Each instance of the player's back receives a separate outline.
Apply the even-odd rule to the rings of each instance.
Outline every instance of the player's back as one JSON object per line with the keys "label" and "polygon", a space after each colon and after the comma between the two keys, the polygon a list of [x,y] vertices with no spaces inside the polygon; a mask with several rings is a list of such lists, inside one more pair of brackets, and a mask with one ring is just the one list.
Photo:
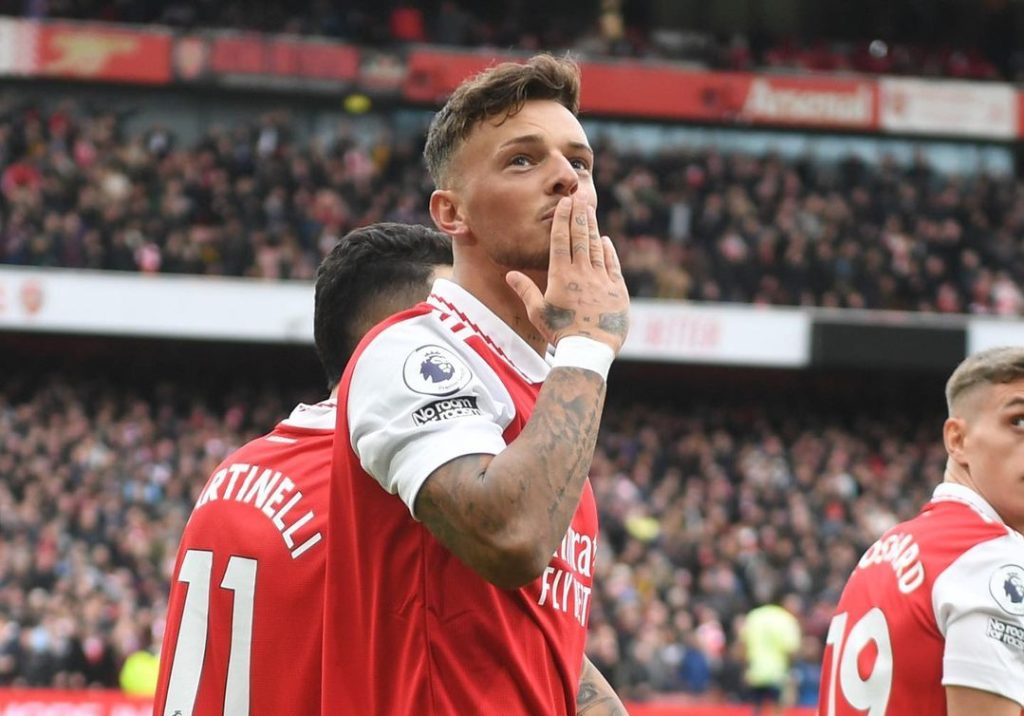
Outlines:
{"label": "player's back", "polygon": [[156,716],[319,714],[321,661],[324,557],[331,450],[336,411],[332,402],[299,407],[270,433],[243,446],[220,464],[202,491],[183,534],[172,581],[154,712]]}
{"label": "player's back", "polygon": [[[865,552],[844,589],[826,639],[819,710],[820,716],[890,716],[946,713],[945,684],[986,689],[986,678],[1003,678],[995,668],[991,677],[977,671],[985,660],[976,653],[997,644],[986,644],[985,620],[998,612],[998,602],[989,593],[989,580],[1005,553],[1020,549],[1004,524],[982,513],[987,505],[965,493],[966,487],[944,485],[936,490],[936,496],[915,518],[891,528]],[[946,657],[948,640],[952,657]]]}

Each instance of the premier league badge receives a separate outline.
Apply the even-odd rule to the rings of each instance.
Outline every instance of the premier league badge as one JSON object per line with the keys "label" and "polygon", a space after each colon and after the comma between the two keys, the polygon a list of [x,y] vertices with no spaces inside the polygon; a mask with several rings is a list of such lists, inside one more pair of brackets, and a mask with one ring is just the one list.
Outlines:
{"label": "premier league badge", "polygon": [[1013,564],[1000,567],[992,576],[990,580],[990,591],[995,600],[1005,612],[1019,616],[1024,616],[1024,568]]}
{"label": "premier league badge", "polygon": [[453,394],[467,385],[472,375],[468,367],[448,349],[434,345],[426,345],[417,349],[406,359],[403,370],[403,377],[407,386],[415,392],[428,395],[445,396]]}

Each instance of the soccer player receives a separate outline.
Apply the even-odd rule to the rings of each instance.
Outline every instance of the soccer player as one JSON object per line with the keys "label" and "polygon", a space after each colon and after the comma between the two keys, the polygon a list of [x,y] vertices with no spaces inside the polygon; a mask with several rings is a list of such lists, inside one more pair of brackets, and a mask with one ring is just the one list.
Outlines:
{"label": "soccer player", "polygon": [[1024,347],[985,350],[964,360],[946,383],[948,415],[942,430],[948,457],[945,478],[918,516],[887,531],[863,556],[842,595],[827,635],[819,713],[823,716],[904,716],[908,714],[962,716],[1020,716],[1024,705],[1024,523]]}
{"label": "soccer player", "polygon": [[328,380],[331,398],[315,405],[300,405],[270,433],[243,446],[220,463],[202,491],[182,537],[173,576],[154,712],[158,716],[211,715],[309,715],[321,712],[322,613],[330,464],[335,423],[337,383],[350,353],[363,334],[386,316],[423,300],[438,269],[452,263],[449,237],[426,227],[382,223],[350,232],[327,256],[318,270],[315,297],[315,343]]}
{"label": "soccer player", "polygon": [[627,335],[629,300],[612,243],[597,230],[592,151],[578,119],[579,75],[576,64],[541,54],[524,64],[502,63],[463,83],[434,117],[424,153],[436,187],[429,204],[436,225],[453,238],[453,281],[437,281],[427,302],[377,327],[359,346],[342,380],[332,476],[325,618],[324,713],[387,716],[506,715],[623,713],[621,702],[584,654],[598,532],[593,492],[587,478],[604,401],[606,372]]}

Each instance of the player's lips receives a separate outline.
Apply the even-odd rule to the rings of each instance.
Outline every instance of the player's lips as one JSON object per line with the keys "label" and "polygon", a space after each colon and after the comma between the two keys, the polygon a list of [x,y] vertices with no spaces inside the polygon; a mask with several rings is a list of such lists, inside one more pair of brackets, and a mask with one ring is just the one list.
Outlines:
{"label": "player's lips", "polygon": [[539,219],[541,221],[547,221],[552,220],[557,208],[557,203],[552,206],[541,215]]}

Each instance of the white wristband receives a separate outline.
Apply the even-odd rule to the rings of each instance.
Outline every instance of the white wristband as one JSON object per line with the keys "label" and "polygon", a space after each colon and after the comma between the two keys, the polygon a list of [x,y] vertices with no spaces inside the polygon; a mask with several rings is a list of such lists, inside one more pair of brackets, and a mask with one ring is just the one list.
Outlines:
{"label": "white wristband", "polygon": [[607,375],[615,356],[614,350],[606,344],[584,336],[568,336],[560,340],[557,344],[551,364],[553,368],[562,367],[571,367],[585,369],[598,373],[603,379],[607,380]]}

